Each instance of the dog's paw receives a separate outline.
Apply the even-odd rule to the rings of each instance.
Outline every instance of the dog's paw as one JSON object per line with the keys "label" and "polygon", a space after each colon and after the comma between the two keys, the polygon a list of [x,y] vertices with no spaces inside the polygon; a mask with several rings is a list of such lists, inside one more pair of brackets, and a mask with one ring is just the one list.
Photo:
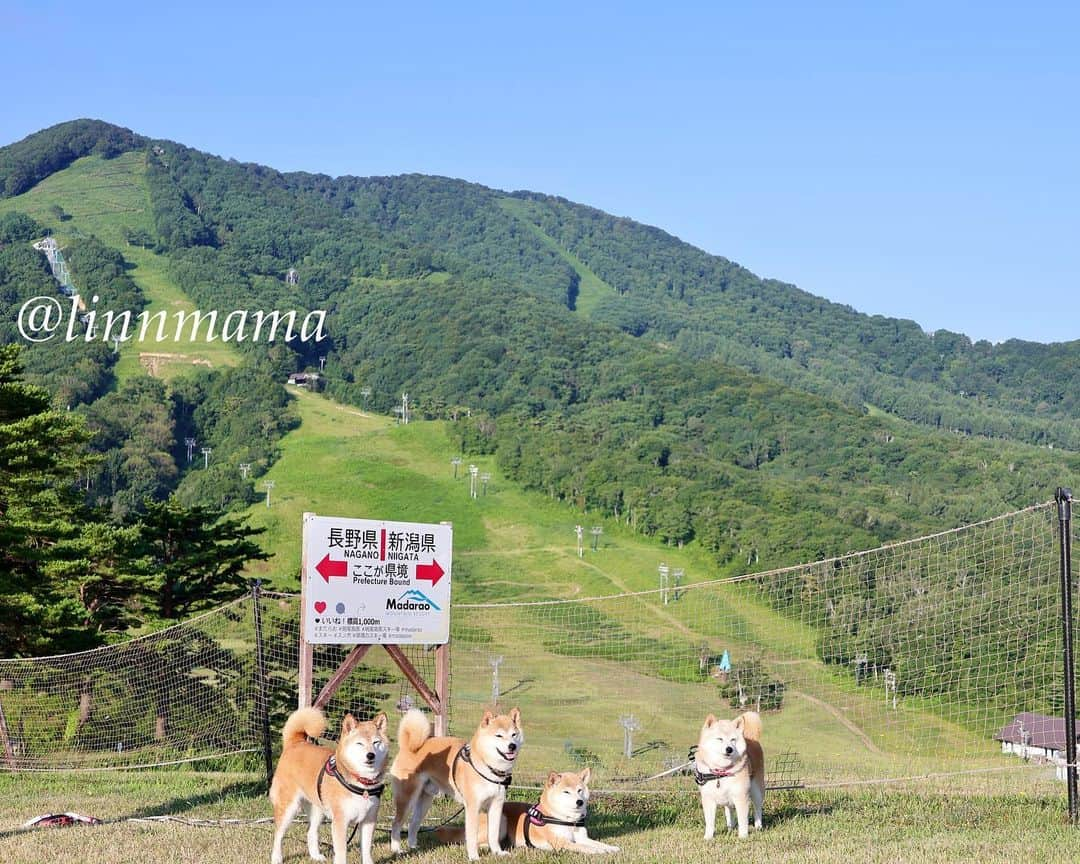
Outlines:
{"label": "dog's paw", "polygon": [[318,862],[323,862],[327,860],[325,855],[320,852],[310,853],[309,851],[309,855],[312,860]]}

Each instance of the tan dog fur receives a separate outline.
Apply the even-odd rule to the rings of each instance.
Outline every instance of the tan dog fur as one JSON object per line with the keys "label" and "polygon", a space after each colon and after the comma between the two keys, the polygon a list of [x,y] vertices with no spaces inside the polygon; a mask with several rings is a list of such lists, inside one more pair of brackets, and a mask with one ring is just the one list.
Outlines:
{"label": "tan dog fur", "polygon": [[[543,815],[567,822],[583,821],[587,814],[589,795],[588,785],[591,773],[588,767],[581,772],[551,772],[540,795],[539,808]],[[529,840],[535,848],[551,851],[563,850],[588,854],[614,853],[619,851],[619,847],[588,838],[586,827],[547,824],[541,825],[529,825]],[[528,811],[532,805],[525,802],[506,802],[503,806],[500,839],[512,847],[527,847],[525,828],[529,818]],[[460,828],[439,829],[436,834],[443,843],[462,843],[465,831]],[[480,837],[486,836],[486,816],[481,814]]]}
{"label": "tan dog fur", "polygon": [[505,786],[486,778],[498,778],[494,771],[510,773],[523,741],[518,708],[514,708],[508,715],[493,715],[491,711],[485,711],[479,726],[469,743],[476,770],[462,759],[454,760],[467,742],[462,739],[451,737],[431,737],[430,723],[422,712],[413,708],[403,716],[398,730],[399,751],[390,769],[396,813],[391,828],[391,850],[396,853],[401,852],[400,829],[410,808],[413,814],[408,829],[408,846],[414,850],[417,846],[417,831],[438,792],[453,796],[465,808],[465,842],[469,860],[479,859],[479,824],[482,811],[488,816],[488,845],[494,854],[503,856],[498,834],[506,791]]}
{"label": "tan dog fur", "polygon": [[[372,721],[359,723],[350,713],[345,715],[336,747],[334,751],[308,742],[307,737],[318,738],[325,732],[327,724],[323,712],[313,708],[303,708],[290,715],[283,729],[284,747],[273,778],[269,796],[274,807],[275,832],[271,858],[272,864],[282,864],[282,838],[302,802],[309,801],[308,853],[314,861],[326,860],[319,850],[318,829],[325,813],[331,815],[334,856],[334,864],[346,864],[347,827],[356,821],[360,823],[362,863],[373,864],[371,849],[380,798],[354,794],[330,774],[323,776],[320,801],[318,777],[329,756],[335,755],[338,770],[355,786],[378,785],[389,749],[386,715],[381,713]],[[373,760],[366,759],[369,753],[374,754]]]}
{"label": "tan dog fur", "polygon": [[724,805],[727,828],[732,829],[732,806],[737,817],[739,838],[748,836],[749,806],[752,801],[755,813],[754,824],[759,831],[762,826],[762,812],[765,787],[765,764],[761,742],[761,718],[756,712],[750,711],[739,716],[734,721],[719,720],[709,713],[701,730],[695,758],[697,770],[702,773],[730,773],[730,775],[711,780],[700,787],[705,823],[705,840],[714,837],[716,810],[719,805]]}

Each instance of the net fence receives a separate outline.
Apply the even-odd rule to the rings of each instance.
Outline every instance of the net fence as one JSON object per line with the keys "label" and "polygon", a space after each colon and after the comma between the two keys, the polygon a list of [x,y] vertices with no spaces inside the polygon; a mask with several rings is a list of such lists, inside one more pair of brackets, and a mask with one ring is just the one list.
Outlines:
{"label": "net fence", "polygon": [[[762,712],[766,755],[773,767],[773,785],[799,780],[824,784],[1060,763],[1064,745],[1057,513],[1051,502],[953,531],[796,567],[651,591],[557,601],[455,604],[452,619],[451,731],[468,738],[485,708],[521,708],[527,743],[514,780],[528,785],[555,771],[591,765],[597,784],[634,791],[686,782],[677,775],[707,713],[731,717],[748,708]],[[0,662],[0,709],[6,742],[0,765],[7,769],[113,768],[240,755],[258,766],[263,743],[253,599],[249,597],[159,633],[82,654]],[[300,598],[266,593],[259,596],[272,741],[296,702]],[[332,731],[346,710],[363,717],[383,709],[392,717],[422,700],[384,651],[373,649],[326,705]],[[314,646],[315,693],[348,653],[350,646]],[[434,679],[434,652],[417,646],[405,652],[426,681]]]}

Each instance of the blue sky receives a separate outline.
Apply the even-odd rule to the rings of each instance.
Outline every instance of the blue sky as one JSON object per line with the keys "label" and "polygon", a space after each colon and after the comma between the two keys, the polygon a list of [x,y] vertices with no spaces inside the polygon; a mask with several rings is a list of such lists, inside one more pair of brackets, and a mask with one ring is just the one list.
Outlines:
{"label": "blue sky", "polygon": [[6,83],[0,116],[0,144],[74,117],[95,117],[222,155],[281,168],[359,175],[419,172],[460,177],[504,189],[529,189],[555,194],[649,223],[766,275],[871,313],[903,317],[997,341],[1012,337],[1049,341],[1080,339],[1080,51],[1080,12],[1064,4],[603,3],[394,4],[58,3],[0,0],[0,79]]}

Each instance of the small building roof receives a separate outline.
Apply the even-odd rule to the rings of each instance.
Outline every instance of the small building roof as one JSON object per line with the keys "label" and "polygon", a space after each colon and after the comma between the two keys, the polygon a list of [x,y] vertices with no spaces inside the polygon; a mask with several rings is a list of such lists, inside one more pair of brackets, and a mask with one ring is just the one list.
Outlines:
{"label": "small building roof", "polygon": [[1066,739],[1064,718],[1050,716],[1033,712],[1023,712],[1014,716],[1013,720],[994,735],[995,740],[1016,744],[1024,744],[1034,747],[1059,750],[1064,750]]}

